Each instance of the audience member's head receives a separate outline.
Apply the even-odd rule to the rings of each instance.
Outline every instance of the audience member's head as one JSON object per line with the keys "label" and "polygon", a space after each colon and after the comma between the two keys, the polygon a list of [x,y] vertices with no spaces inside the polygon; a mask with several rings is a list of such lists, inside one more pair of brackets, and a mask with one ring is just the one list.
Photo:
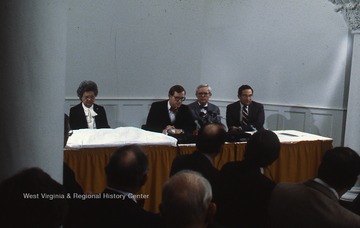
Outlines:
{"label": "audience member's head", "polygon": [[225,128],[222,124],[218,123],[211,123],[205,125],[199,130],[196,142],[196,146],[199,151],[206,154],[215,155],[221,152],[222,149],[225,142],[226,136],[226,132]]}
{"label": "audience member's head", "polygon": [[38,168],[29,168],[3,181],[0,185],[0,218],[1,216],[0,223],[3,227],[35,227],[44,228],[59,227],[65,222],[68,206],[65,193],[63,186],[54,180],[45,172]]}
{"label": "audience member's head", "polygon": [[168,180],[163,186],[162,201],[160,208],[161,214],[167,226],[172,228],[181,227],[183,228],[188,227],[206,227],[213,217],[216,211],[216,205],[210,201],[212,201],[212,191],[211,186],[208,181],[197,172],[186,170],[184,170],[177,173]]}
{"label": "audience member's head", "polygon": [[260,167],[266,167],[270,165],[279,157],[280,149],[280,142],[277,136],[274,132],[267,130],[260,130],[253,134],[249,139],[246,145],[245,149],[244,160]]}
{"label": "audience member's head", "polygon": [[127,145],[120,148],[112,155],[108,164],[105,169],[107,177],[108,186],[114,188],[132,193],[136,193],[145,183],[147,179],[148,171],[148,161],[147,157],[142,148],[136,145]]}
{"label": "audience member's head", "polygon": [[318,177],[334,189],[339,192],[344,192],[351,188],[355,183],[360,172],[360,158],[358,154],[353,150],[347,147],[336,147],[325,152],[318,170]]}

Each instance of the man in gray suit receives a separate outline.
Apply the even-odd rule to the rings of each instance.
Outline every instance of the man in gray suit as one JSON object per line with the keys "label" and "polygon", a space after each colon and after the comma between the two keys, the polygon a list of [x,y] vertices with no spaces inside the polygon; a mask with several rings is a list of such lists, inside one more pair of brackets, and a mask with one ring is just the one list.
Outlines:
{"label": "man in gray suit", "polygon": [[209,103],[209,99],[210,99],[212,95],[212,91],[211,87],[207,84],[202,84],[197,87],[195,95],[196,95],[197,99],[198,100],[188,105],[190,109],[194,119],[199,128],[208,123],[221,123],[220,111],[219,107],[211,103]]}
{"label": "man in gray suit", "polygon": [[282,183],[277,185],[273,191],[270,202],[269,211],[269,227],[360,227],[360,216],[348,210],[339,204],[339,198],[354,185],[360,172],[360,156],[354,151],[347,147],[338,147],[328,150],[325,154],[319,167],[317,178],[301,183]]}

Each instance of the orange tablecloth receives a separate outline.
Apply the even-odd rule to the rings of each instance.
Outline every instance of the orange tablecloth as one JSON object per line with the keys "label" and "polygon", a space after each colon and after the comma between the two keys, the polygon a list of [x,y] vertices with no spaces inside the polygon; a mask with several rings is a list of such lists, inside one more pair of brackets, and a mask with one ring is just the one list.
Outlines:
{"label": "orange tablecloth", "polygon": [[[318,166],[324,152],[332,147],[332,141],[329,140],[325,141],[305,141],[294,143],[282,143],[281,146],[280,158],[265,170],[265,174],[276,182],[300,182],[316,176]],[[64,160],[75,173],[75,177],[86,193],[97,193],[102,192],[106,185],[105,167],[111,155],[118,148],[85,148],[87,149],[69,150],[64,150]],[[154,212],[159,212],[158,208],[161,201],[161,193],[163,183],[168,180],[171,166],[173,159],[179,154],[187,154],[193,152],[196,147],[193,145],[185,145],[177,147],[163,146],[142,146],[147,153],[149,161],[149,177],[146,183],[142,188],[141,193],[150,195],[145,201],[144,209]],[[214,164],[219,170],[226,162],[237,160],[242,160],[246,143],[229,143],[224,146],[224,150],[214,160]]]}

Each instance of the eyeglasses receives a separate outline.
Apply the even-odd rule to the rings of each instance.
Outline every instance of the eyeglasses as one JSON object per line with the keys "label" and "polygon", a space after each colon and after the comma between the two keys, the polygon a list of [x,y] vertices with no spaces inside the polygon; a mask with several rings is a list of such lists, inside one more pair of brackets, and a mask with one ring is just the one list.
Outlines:
{"label": "eyeglasses", "polygon": [[182,102],[186,100],[186,97],[183,97],[173,96],[176,101],[182,101]]}
{"label": "eyeglasses", "polygon": [[95,96],[83,96],[82,99],[89,100],[95,100]]}
{"label": "eyeglasses", "polygon": [[200,96],[201,96],[205,97],[210,95],[210,93],[201,92],[197,94]]}

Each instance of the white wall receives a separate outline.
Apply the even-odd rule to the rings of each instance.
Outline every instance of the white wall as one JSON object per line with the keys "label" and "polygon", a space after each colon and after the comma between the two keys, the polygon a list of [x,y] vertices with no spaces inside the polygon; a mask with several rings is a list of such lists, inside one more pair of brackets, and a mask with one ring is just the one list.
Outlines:
{"label": "white wall", "polygon": [[[288,118],[286,110],[298,109],[305,110],[307,119],[300,123],[297,117],[289,127],[302,128],[313,133],[336,137],[336,146],[342,143],[342,128],[347,96],[347,76],[348,49],[351,45],[346,25],[342,17],[334,12],[334,6],[329,1],[297,0],[276,0],[272,1],[254,0],[115,0],[78,0],[70,2],[68,14],[67,49],[67,80],[66,84],[67,108],[76,102],[76,88],[82,80],[89,79],[96,81],[100,89],[98,103],[103,101],[113,107],[108,110],[112,122],[119,126],[143,122],[147,115],[146,111],[131,116],[132,106],[116,105],[136,99],[136,103],[146,104],[148,100],[166,98],[169,87],[177,83],[181,84],[187,89],[189,99],[194,98],[193,92],[198,83],[209,83],[214,89],[213,100],[224,106],[236,100],[237,89],[242,84],[251,84],[255,91],[255,99],[272,108],[267,115],[275,114],[276,119]],[[325,116],[315,121],[309,121],[313,111],[319,108]],[[276,129],[287,127],[277,121]],[[110,105],[108,100],[115,101]]]}
{"label": "white wall", "polygon": [[63,155],[63,140],[64,116],[63,112],[64,106],[65,87],[66,27],[67,9],[66,1],[55,1],[49,0],[27,1],[0,1],[0,34],[0,42],[1,46],[0,57],[0,96],[2,100],[2,106],[0,112],[0,139],[1,143],[0,162],[0,181],[26,168],[39,167],[52,176],[56,180],[62,183]]}

